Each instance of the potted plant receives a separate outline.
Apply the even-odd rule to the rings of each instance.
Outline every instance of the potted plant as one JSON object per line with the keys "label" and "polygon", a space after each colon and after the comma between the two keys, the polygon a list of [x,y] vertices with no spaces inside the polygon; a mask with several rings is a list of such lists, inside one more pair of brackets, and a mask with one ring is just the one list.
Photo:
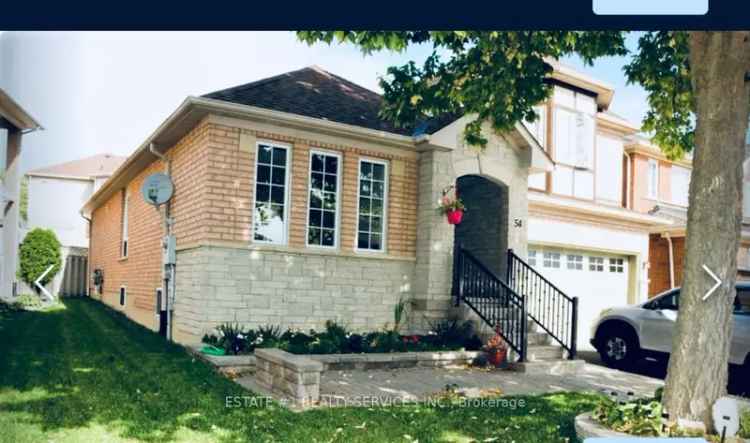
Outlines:
{"label": "potted plant", "polygon": [[456,194],[455,187],[452,185],[445,188],[442,192],[442,196],[439,201],[438,211],[446,215],[449,224],[456,225],[462,222],[463,215],[466,209],[461,199]]}
{"label": "potted plant", "polygon": [[500,333],[501,331],[498,325],[496,329],[496,334],[491,338],[490,338],[482,349],[486,353],[488,361],[495,367],[500,367],[506,362],[508,347]]}

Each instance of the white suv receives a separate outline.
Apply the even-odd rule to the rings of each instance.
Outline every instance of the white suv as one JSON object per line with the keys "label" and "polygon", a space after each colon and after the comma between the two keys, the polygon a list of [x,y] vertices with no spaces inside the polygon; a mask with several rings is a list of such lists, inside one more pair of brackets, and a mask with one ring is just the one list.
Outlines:
{"label": "white suv", "polygon": [[[678,312],[680,293],[680,287],[665,292],[644,303],[633,306],[605,309],[593,325],[591,333],[591,344],[596,348],[605,364],[612,367],[624,368],[629,366],[642,357],[668,357],[671,350]],[[742,283],[736,285],[737,294],[735,302],[733,334],[730,352],[729,364],[750,366],[750,283]]]}

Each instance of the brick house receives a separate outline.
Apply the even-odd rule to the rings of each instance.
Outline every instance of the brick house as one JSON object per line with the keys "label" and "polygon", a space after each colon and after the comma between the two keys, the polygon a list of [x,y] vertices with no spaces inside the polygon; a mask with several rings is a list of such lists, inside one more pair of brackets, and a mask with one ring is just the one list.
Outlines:
{"label": "brick house", "polygon": [[[689,157],[678,160],[671,160],[665,157],[658,147],[641,137],[631,137],[626,148],[629,158],[630,179],[633,185],[631,203],[634,210],[670,219],[672,224],[654,229],[650,235],[649,246],[649,278],[648,293],[650,297],[682,284],[684,260],[689,185],[692,163]],[[750,205],[747,200],[743,204],[743,220],[742,234],[737,256],[738,270],[738,279],[750,280]],[[745,196],[750,195],[750,174],[745,172]]]}
{"label": "brick house", "polygon": [[[156,331],[160,326],[155,310],[157,293],[163,293],[161,250],[163,208],[158,210],[141,199],[140,188],[145,177],[168,167],[149,147],[166,156],[175,190],[170,209],[177,250],[172,334],[176,342],[194,343],[220,323],[236,321],[248,325],[277,324],[302,328],[319,327],[328,319],[337,319],[358,330],[374,330],[393,320],[393,307],[401,297],[408,297],[413,303],[412,330],[424,329],[428,320],[445,317],[453,308],[453,240],[475,247],[475,253],[497,273],[507,270],[507,247],[526,257],[527,174],[552,169],[552,162],[528,130],[521,124],[505,135],[489,134],[490,142],[482,156],[461,141],[465,117],[424,121],[403,129],[378,118],[381,96],[314,66],[237,87],[186,99],[87,202],[82,211],[90,220],[90,269],[103,273],[103,285],[91,285],[91,295],[120,310],[136,321]],[[435,209],[442,191],[459,180],[473,184],[460,194],[471,210],[461,228],[455,231]],[[479,247],[490,242],[495,248]]]}

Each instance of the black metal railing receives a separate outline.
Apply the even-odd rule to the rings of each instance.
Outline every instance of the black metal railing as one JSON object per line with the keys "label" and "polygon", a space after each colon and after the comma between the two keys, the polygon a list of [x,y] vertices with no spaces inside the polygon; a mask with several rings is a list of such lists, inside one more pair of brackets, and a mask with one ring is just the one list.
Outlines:
{"label": "black metal railing", "polygon": [[578,297],[570,297],[545,278],[527,263],[515,254],[512,249],[508,251],[507,270],[507,284],[518,294],[524,296],[527,303],[526,307],[528,316],[567,351],[570,359],[575,359],[577,349]]}
{"label": "black metal railing", "polygon": [[485,322],[499,332],[506,342],[519,355],[519,361],[524,361],[526,356],[527,342],[527,321],[525,297],[517,293],[469,252],[457,244],[454,255],[453,278],[453,290],[454,302],[457,307],[462,301],[468,306]]}

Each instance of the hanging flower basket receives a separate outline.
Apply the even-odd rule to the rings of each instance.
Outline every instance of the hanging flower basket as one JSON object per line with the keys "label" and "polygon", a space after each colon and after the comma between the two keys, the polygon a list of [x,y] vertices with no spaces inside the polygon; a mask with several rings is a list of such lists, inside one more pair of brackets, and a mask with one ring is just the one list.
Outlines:
{"label": "hanging flower basket", "polygon": [[445,188],[442,192],[442,196],[438,202],[438,211],[446,216],[449,224],[454,225],[461,223],[463,215],[466,209],[461,199],[456,194],[455,187],[452,185]]}
{"label": "hanging flower basket", "polygon": [[460,224],[462,220],[464,212],[463,210],[457,209],[455,210],[450,210],[446,212],[447,219],[449,224],[454,225]]}

